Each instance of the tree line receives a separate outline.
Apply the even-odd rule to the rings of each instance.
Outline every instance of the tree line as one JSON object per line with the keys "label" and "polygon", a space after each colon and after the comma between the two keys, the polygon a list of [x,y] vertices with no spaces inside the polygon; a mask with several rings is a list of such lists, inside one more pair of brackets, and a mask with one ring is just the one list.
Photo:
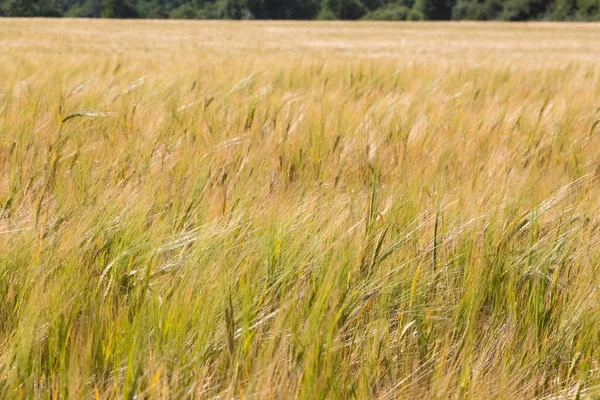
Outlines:
{"label": "tree line", "polygon": [[589,21],[600,20],[600,0],[0,0],[0,16],[10,16],[29,17],[35,16],[56,17],[122,18],[221,19],[239,19],[356,20],[360,19],[375,20],[496,20],[515,21],[534,20]]}

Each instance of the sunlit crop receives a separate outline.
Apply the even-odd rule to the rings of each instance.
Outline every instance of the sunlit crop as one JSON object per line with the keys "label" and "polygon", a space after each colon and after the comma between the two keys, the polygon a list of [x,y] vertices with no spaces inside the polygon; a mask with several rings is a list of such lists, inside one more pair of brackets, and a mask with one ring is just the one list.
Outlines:
{"label": "sunlit crop", "polygon": [[435,24],[0,20],[0,398],[241,398],[362,399],[592,397],[600,394],[600,25],[537,24]]}

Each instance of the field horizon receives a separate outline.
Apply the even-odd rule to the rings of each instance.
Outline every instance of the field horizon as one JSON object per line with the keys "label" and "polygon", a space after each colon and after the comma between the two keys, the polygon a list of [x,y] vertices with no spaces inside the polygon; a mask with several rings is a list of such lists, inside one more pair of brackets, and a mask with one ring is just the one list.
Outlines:
{"label": "field horizon", "polygon": [[0,19],[0,344],[0,398],[340,398],[596,398],[600,392],[600,24],[530,23],[450,23],[146,21],[43,19]]}

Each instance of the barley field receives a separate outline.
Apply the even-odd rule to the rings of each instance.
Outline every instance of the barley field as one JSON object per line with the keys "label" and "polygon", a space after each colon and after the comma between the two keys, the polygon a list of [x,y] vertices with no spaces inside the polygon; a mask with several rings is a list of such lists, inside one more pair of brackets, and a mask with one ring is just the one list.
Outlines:
{"label": "barley field", "polygon": [[0,19],[0,398],[386,399],[443,398],[513,399],[595,398],[600,390],[600,24],[210,22]]}

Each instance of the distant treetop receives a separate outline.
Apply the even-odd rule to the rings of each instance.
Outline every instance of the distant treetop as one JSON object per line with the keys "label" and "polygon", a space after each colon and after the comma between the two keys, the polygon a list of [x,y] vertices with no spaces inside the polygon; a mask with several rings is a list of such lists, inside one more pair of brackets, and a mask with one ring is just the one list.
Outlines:
{"label": "distant treetop", "polygon": [[499,20],[514,21],[537,20],[576,21],[593,21],[600,20],[600,0],[0,0],[0,16],[26,16],[112,18],[231,19],[295,19],[300,20],[323,19],[358,20]]}

